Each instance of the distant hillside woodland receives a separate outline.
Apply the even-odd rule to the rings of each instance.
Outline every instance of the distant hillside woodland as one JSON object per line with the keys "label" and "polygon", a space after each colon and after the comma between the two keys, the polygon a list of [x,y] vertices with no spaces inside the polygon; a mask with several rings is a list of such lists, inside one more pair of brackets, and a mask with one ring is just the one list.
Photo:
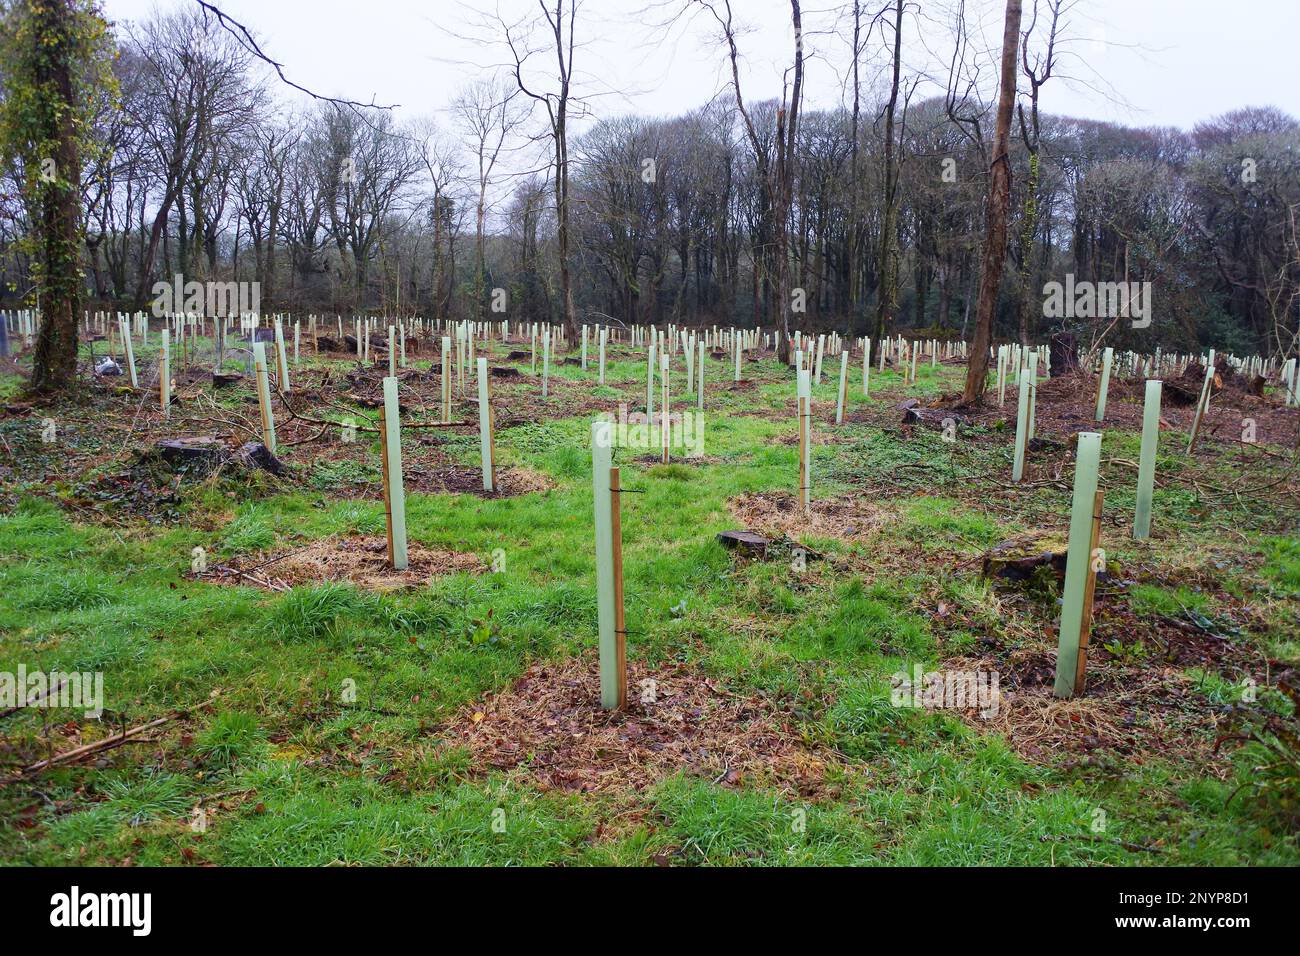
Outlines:
{"label": "distant hillside woodland", "polygon": [[[212,13],[184,3],[145,22],[114,27],[105,39],[113,78],[94,99],[80,160],[86,309],[147,308],[159,279],[257,281],[263,312],[423,314],[443,318],[491,317],[492,289],[508,289],[511,319],[563,321],[552,109],[559,99],[522,90],[511,73],[468,83],[437,122],[298,96]],[[905,68],[891,71],[892,45],[908,27],[891,2],[878,20],[850,1],[837,21],[863,64],[861,85],[847,81],[843,109],[799,112],[792,153],[784,152],[790,106],[743,100],[730,85],[702,107],[675,117],[614,116],[584,123],[567,138],[570,281],[577,320],[766,325],[779,307],[778,257],[788,256],[788,288],[807,304],[791,327],[836,328],[865,336],[914,329],[969,338],[974,328],[996,103],[966,76],[996,74],[996,49],[979,65],[956,57],[948,94],[922,100]],[[1120,322],[1106,340],[1121,347],[1294,353],[1300,314],[1300,122],[1272,108],[1244,108],[1187,130],[1119,126],[1046,113],[1055,77],[1043,77],[1051,13],[1068,13],[1069,4],[1046,2],[1023,19],[1023,57],[1012,138],[1008,251],[993,324],[995,339],[1038,340],[1066,326],[1092,341],[1111,321],[1044,317],[1043,285],[1052,280],[1151,282],[1158,342]],[[0,175],[0,270],[7,308],[31,301],[28,173],[17,155]],[[779,168],[789,171],[789,200],[763,184]],[[715,54],[729,79],[726,43]]]}

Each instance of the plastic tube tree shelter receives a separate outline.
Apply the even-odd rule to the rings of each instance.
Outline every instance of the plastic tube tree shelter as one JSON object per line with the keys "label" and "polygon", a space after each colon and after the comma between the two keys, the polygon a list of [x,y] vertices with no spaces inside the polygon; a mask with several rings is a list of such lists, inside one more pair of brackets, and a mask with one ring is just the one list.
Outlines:
{"label": "plastic tube tree shelter", "polygon": [[681,334],[683,347],[682,353],[685,364],[686,377],[685,392],[688,397],[693,393],[694,373],[694,359],[695,351],[692,339],[684,330]]}
{"label": "plastic tube tree shelter", "polygon": [[811,509],[811,372],[807,369],[799,368],[797,375],[798,421],[799,429],[799,498],[801,507],[808,513]]}
{"label": "plastic tube tree shelter", "polygon": [[836,424],[843,424],[847,394],[848,350],[841,351],[841,364],[837,395]]}
{"label": "plastic tube tree shelter", "polygon": [[592,423],[592,460],[598,613],[599,668],[602,707],[607,710],[620,709],[626,705],[627,686],[626,673],[626,631],[623,620],[621,527],[616,504],[619,493],[618,469],[612,467],[613,424],[607,420]]}
{"label": "plastic tube tree shelter", "polygon": [[660,412],[661,426],[662,464],[668,464],[670,459],[671,428],[670,413],[669,359],[667,354],[660,353],[661,406]]}
{"label": "plastic tube tree shelter", "polygon": [[549,391],[549,373],[551,349],[551,329],[549,324],[544,327],[543,336],[543,365],[542,388],[542,398],[548,397]]}
{"label": "plastic tube tree shelter", "polygon": [[495,467],[493,415],[491,404],[490,383],[487,361],[486,357],[478,357],[477,364],[481,461],[484,491],[495,492]]}
{"label": "plastic tube tree shelter", "polygon": [[286,395],[291,391],[289,375],[289,366],[282,322],[277,318],[274,322],[274,334],[277,364],[277,390]]}
{"label": "plastic tube tree shelter", "polygon": [[1104,421],[1108,390],[1113,360],[1113,348],[1107,347],[1103,353],[1101,375],[1097,398],[1095,420],[1100,423]]}
{"label": "plastic tube tree shelter", "polygon": [[1012,481],[1019,482],[1023,479],[1026,447],[1028,439],[1030,406],[1030,385],[1037,360],[1036,354],[1031,353],[1028,359],[1030,372],[1019,376],[1019,391],[1016,438],[1015,439]]}
{"label": "plastic tube tree shelter", "polygon": [[869,383],[871,352],[872,344],[870,338],[864,338],[863,365],[863,398],[869,397]]}
{"label": "plastic tube tree shelter", "polygon": [[161,412],[164,417],[170,417],[170,331],[164,327],[161,334],[161,347],[159,359],[159,395]]}
{"label": "plastic tube tree shelter", "polygon": [[1007,376],[1008,356],[1007,345],[999,346],[998,353],[997,378],[998,400],[999,407],[1005,405],[1005,392],[1007,381]]}
{"label": "plastic tube tree shelter", "polygon": [[1146,385],[1143,426],[1140,451],[1134,526],[1134,540],[1148,540],[1152,514],[1154,480],[1158,447],[1162,382],[1158,380],[1147,380]]}
{"label": "plastic tube tree shelter", "polygon": [[698,351],[697,358],[697,365],[698,365],[696,386],[698,390],[697,405],[697,410],[702,411],[704,407],[705,351],[705,342],[702,337],[697,344]]}
{"label": "plastic tube tree shelter", "polygon": [[440,373],[442,392],[442,421],[446,423],[451,421],[451,367],[450,363],[451,341],[450,336],[442,336],[441,343],[441,360]]}
{"label": "plastic tube tree shelter", "polygon": [[646,414],[648,419],[652,419],[653,414],[654,400],[653,390],[656,359],[655,358],[655,344],[654,337],[650,336],[647,348],[647,372],[646,395]]}
{"label": "plastic tube tree shelter", "polygon": [[397,378],[390,376],[383,380],[384,404],[380,421],[381,450],[389,561],[394,570],[405,570],[408,566],[404,486],[400,439],[400,416]]}
{"label": "plastic tube tree shelter", "polygon": [[263,443],[272,454],[276,454],[276,438],[265,347],[264,342],[253,342],[253,349],[256,383],[262,427]]}
{"label": "plastic tube tree shelter", "polygon": [[1078,435],[1075,472],[1062,607],[1058,638],[1058,648],[1054,693],[1057,698],[1072,698],[1080,688],[1080,655],[1087,651],[1084,630],[1088,623],[1090,604],[1089,587],[1095,548],[1094,534],[1101,438],[1101,433],[1085,432]]}

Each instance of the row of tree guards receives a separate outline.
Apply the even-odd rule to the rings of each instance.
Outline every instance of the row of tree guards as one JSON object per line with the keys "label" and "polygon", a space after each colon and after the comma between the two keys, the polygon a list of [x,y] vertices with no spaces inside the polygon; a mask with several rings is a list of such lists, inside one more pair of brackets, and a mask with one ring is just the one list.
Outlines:
{"label": "row of tree guards", "polygon": [[[1105,553],[1100,541],[1104,496],[1098,487],[1102,434],[1094,431],[1077,435],[1076,460],[1054,689],[1055,696],[1069,699],[1085,690],[1087,654],[1097,574],[1105,569]],[[592,442],[598,598],[598,618],[602,705],[614,709],[626,703],[626,632],[623,622],[621,524],[619,508],[620,471],[611,465],[612,434],[608,422],[593,423]],[[1025,449],[1033,434],[1039,362],[1046,368],[1051,359],[1043,349],[1002,346],[996,351],[998,404],[1004,404],[1007,381],[1013,375],[1020,392],[1012,480],[1023,481]],[[820,379],[827,342],[825,335],[805,341],[801,335],[792,339],[791,361],[795,371],[798,438],[798,491],[801,508],[811,512],[812,388]],[[1133,533],[1135,540],[1146,540],[1150,533],[1162,386],[1160,379],[1147,379]],[[912,380],[923,344],[887,339],[876,347],[881,369],[886,355],[896,356],[905,375]],[[1119,358],[1132,374],[1171,369],[1192,359],[1159,355],[1147,358],[1128,353]],[[1103,423],[1111,375],[1117,364],[1113,348],[1102,351],[1095,417]],[[844,422],[850,349],[832,335],[831,350],[840,349],[840,371],[837,390],[836,424]],[[1213,350],[1206,360],[1207,372],[1189,443],[1189,453],[1209,400],[1215,357]],[[862,391],[868,396],[872,341],[862,338]],[[666,424],[668,407],[667,356],[660,359]],[[647,376],[647,412],[653,408],[652,371]],[[937,362],[942,346],[931,342],[931,362]],[[647,368],[654,368],[652,344]]]}
{"label": "row of tree guards", "polygon": [[[444,322],[412,318],[386,324],[388,374],[383,380],[383,409],[378,419],[389,561],[397,571],[408,567],[398,370],[407,366],[407,336],[440,339],[442,424],[450,423],[453,389],[464,395],[470,368],[476,372],[483,490],[497,490],[490,370],[486,358],[475,351],[493,339],[512,341],[511,322]],[[646,415],[653,416],[658,392],[663,462],[669,461],[672,360],[680,356],[687,394],[703,409],[706,352],[730,360],[733,381],[741,381],[744,357],[753,350],[772,348],[774,336],[757,329],[591,326],[581,328],[580,363],[585,371],[594,343],[599,383],[605,385],[607,349],[615,342],[646,350]],[[1054,692],[1064,698],[1083,692],[1096,574],[1106,566],[1100,536],[1103,495],[1099,490],[1100,432],[1078,434]],[[846,339],[834,332],[807,336],[800,332],[791,337],[789,354],[795,380],[798,436],[798,495],[803,510],[812,510],[812,391],[822,382],[826,354],[839,355],[835,423],[845,422],[851,350],[861,349],[861,393],[868,397],[873,360],[878,371],[889,362],[910,382],[924,356],[933,368],[942,360],[967,358],[966,342],[910,341],[902,337]],[[626,705],[626,633],[623,610],[620,470],[613,465],[614,427],[604,419],[591,425],[602,706],[613,709]],[[301,324],[294,320],[291,361],[283,316],[272,317],[268,336],[259,316],[217,320],[178,315],[165,317],[159,338],[158,389],[164,416],[171,406],[171,355],[213,330],[219,369],[227,333],[237,325],[250,342],[264,445],[276,453],[273,395],[290,393],[290,366],[300,361]],[[1097,357],[1096,422],[1104,423],[1110,379],[1117,373],[1147,379],[1132,537],[1144,541],[1150,534],[1162,391],[1161,375],[1176,374],[1201,357],[1171,353],[1144,355],[1105,348]],[[1010,385],[1019,392],[1011,481],[1024,481],[1026,447],[1034,437],[1037,387],[1041,374],[1051,371],[1048,349],[1010,344],[997,347],[994,389],[1000,406]],[[133,343],[148,344],[149,317],[99,313],[85,317],[88,329],[106,333],[112,349],[120,341],[133,388],[138,386]],[[542,396],[548,396],[552,354],[569,346],[561,327],[534,323],[514,325],[516,335],[530,344],[530,366],[536,374],[540,354]],[[1289,403],[1296,403],[1300,377],[1295,360],[1226,357],[1230,364],[1246,373],[1279,376]],[[1211,350],[1187,446],[1191,453],[1210,402],[1216,357]],[[352,324],[359,361],[368,362],[377,320],[357,317]],[[336,316],[331,328],[311,315],[306,335],[317,352],[323,327],[343,338],[344,320]],[[34,321],[29,314],[3,315],[4,324],[22,331]]]}

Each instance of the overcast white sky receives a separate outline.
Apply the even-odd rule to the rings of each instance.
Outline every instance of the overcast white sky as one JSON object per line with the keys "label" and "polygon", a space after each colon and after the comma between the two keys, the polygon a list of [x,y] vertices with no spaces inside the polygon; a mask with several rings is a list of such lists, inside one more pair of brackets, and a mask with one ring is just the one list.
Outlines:
{"label": "overcast white sky", "polygon": [[[1228,110],[1249,105],[1273,105],[1300,117],[1300,60],[1294,48],[1300,37],[1300,0],[1080,0],[1070,31],[1068,72],[1083,78],[1103,77],[1126,101],[1120,104],[1082,84],[1055,79],[1043,89],[1045,111],[1144,125],[1189,126]],[[533,0],[218,0],[220,7],[256,30],[269,54],[283,62],[290,78],[319,92],[359,100],[401,104],[400,118],[440,114],[459,87],[501,55],[476,49],[453,34],[469,29],[467,8],[535,11]],[[670,116],[703,103],[726,83],[724,58],[703,17],[668,34],[645,25],[645,7],[663,0],[582,0],[578,35],[588,43],[578,56],[581,92],[606,94],[593,101],[599,116],[628,112]],[[746,68],[742,78],[748,100],[779,96],[782,70],[790,62],[789,5],[783,0],[732,0],[739,19],[753,29],[740,40]],[[806,48],[816,56],[809,64],[808,101],[815,107],[839,103],[847,42],[824,31],[841,0],[805,0]],[[950,52],[949,10],[956,0],[908,0],[921,11],[908,19],[904,35],[921,33],[924,41],[906,46],[909,72],[933,71]],[[193,5],[193,0],[104,0],[108,16],[119,21],[145,18],[152,10]],[[995,0],[967,0],[971,6],[988,9],[986,44],[1000,45],[1001,13]],[[877,34],[868,52],[877,56],[882,46]],[[863,7],[875,10],[882,0],[868,0]]]}

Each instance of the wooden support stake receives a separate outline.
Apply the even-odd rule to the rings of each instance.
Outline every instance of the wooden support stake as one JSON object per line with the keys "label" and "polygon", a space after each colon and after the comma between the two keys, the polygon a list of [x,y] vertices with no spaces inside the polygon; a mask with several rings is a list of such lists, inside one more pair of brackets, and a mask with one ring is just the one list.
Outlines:
{"label": "wooden support stake", "polygon": [[1197,405],[1187,448],[1187,454],[1192,454],[1196,442],[1203,417],[1208,408],[1209,397],[1212,386],[1214,371],[1212,362],[1207,368],[1202,390]]}
{"label": "wooden support stake", "polygon": [[1086,672],[1087,652],[1090,636],[1097,575],[1105,567],[1098,569],[1098,561],[1104,561],[1099,550],[1104,493],[1100,490],[1095,493],[1092,518],[1089,567],[1085,590],[1082,620],[1078,643],[1078,652],[1073,693],[1077,695],[1084,693],[1086,685]]}

